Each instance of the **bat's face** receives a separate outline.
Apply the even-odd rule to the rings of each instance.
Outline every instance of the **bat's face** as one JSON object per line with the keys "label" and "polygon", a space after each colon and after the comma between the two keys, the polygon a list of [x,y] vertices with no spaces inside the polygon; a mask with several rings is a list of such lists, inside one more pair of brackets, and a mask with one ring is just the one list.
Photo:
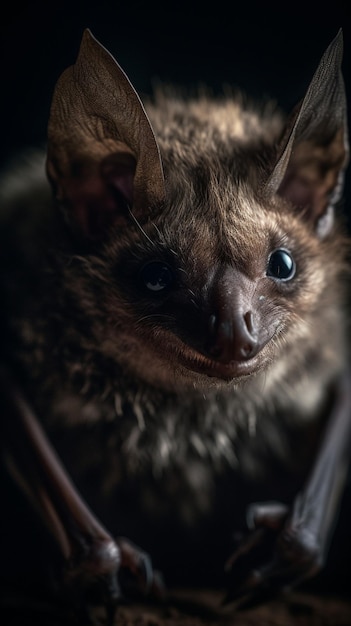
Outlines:
{"label": "bat's face", "polygon": [[[170,168],[166,178],[169,194],[160,214],[138,226],[130,215],[128,227],[112,236],[99,261],[90,256],[90,272],[81,283],[89,293],[96,293],[98,273],[103,275],[95,306],[104,312],[105,323],[99,340],[108,354],[122,363],[126,369],[155,384],[173,388],[221,386],[255,375],[260,371],[269,369],[274,362],[286,358],[296,341],[308,341],[314,316],[318,316],[321,298],[333,276],[329,261],[331,245],[323,245],[307,223],[292,214],[288,205],[281,199],[268,203],[252,193],[247,185],[235,185],[231,175],[222,168],[220,182],[216,181],[218,172],[208,172],[207,183],[200,188],[198,178],[193,179],[184,165],[182,173],[179,168]],[[82,294],[85,301],[92,297]],[[334,259],[340,253],[334,249]],[[187,184],[180,183],[183,176]]]}
{"label": "bat's face", "polygon": [[129,81],[108,53],[86,32],[76,65],[65,72],[56,87],[49,126],[48,174],[69,222],[86,241],[93,241],[91,251],[70,264],[68,281],[90,320],[97,349],[122,365],[124,370],[162,387],[181,388],[230,385],[269,369],[297,343],[307,341],[326,292],[333,284],[341,252],[333,244],[333,207],[339,197],[347,155],[344,91],[340,73],[341,45],[339,37],[329,46],[302,103],[284,127],[276,116],[257,115],[228,100],[217,103],[201,98],[196,104],[162,101],[149,111],[153,127]]}

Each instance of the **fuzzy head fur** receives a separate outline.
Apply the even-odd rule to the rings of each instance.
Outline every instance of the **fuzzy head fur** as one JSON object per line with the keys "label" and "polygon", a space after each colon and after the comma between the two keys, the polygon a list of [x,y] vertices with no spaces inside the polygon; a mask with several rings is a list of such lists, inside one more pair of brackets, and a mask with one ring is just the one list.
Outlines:
{"label": "fuzzy head fur", "polygon": [[[344,248],[335,230],[332,216],[340,191],[347,155],[345,99],[341,74],[341,33],[326,51],[303,101],[285,125],[269,108],[260,112],[228,97],[218,101],[204,96],[194,100],[183,100],[161,94],[148,107],[148,117],[128,80],[114,61],[86,31],[76,65],[65,72],[56,87],[49,126],[48,170],[57,198],[89,253],[81,259],[80,276],[75,277],[76,258],[70,266],[74,287],[91,306],[92,323],[99,309],[105,324],[95,339],[102,353],[120,364],[124,371],[156,387],[172,390],[229,386],[276,366],[289,353],[304,353],[311,337],[311,329],[323,316],[326,296],[335,290]],[[288,253],[295,270],[291,279],[269,274],[270,258],[276,251]],[[108,91],[110,97],[93,97]]]}
{"label": "fuzzy head fur", "polygon": [[[2,329],[6,353],[43,421],[55,425],[108,424],[109,449],[85,455],[93,466],[110,455],[117,482],[123,463],[130,469],[151,465],[159,472],[173,464],[179,468],[185,458],[201,459],[203,471],[193,473],[199,499],[205,484],[209,485],[209,465],[235,464],[237,429],[258,423],[262,415],[290,420],[320,417],[329,387],[345,360],[344,279],[347,239],[334,217],[348,156],[345,99],[340,69],[342,45],[341,32],[327,50],[303,100],[287,120],[270,104],[263,107],[248,105],[242,97],[214,98],[204,94],[190,100],[162,90],[144,106],[119,66],[87,30],[76,65],[64,72],[55,89],[49,124],[47,171],[55,199],[52,203],[49,186],[35,163],[23,189],[15,189],[10,177],[3,185],[5,270],[3,291],[11,305]],[[262,435],[280,443],[267,426]],[[11,225],[15,219],[22,226],[14,231]]]}

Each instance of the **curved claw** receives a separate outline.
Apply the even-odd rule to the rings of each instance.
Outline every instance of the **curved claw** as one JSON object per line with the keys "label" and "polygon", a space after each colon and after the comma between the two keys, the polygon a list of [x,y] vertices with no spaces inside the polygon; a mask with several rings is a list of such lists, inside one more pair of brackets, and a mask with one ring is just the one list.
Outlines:
{"label": "curved claw", "polygon": [[154,570],[150,556],[136,545],[124,538],[119,538],[117,542],[121,552],[121,566],[119,576],[120,583],[123,593],[127,596],[146,596],[159,599],[163,599],[165,595],[165,588],[162,576],[160,572]]}
{"label": "curved claw", "polygon": [[94,540],[91,545],[81,546],[82,549],[71,558],[63,569],[62,588],[61,594],[64,600],[67,600],[77,614],[82,616],[89,623],[95,623],[94,614],[98,607],[103,609],[107,624],[112,626],[118,602],[121,597],[121,592],[118,579],[119,570],[121,562],[121,556],[119,548],[112,538]]}
{"label": "curved claw", "polygon": [[254,606],[274,597],[279,593],[296,586],[315,572],[314,568],[301,572],[300,567],[293,563],[284,562],[275,554],[270,562],[263,564],[250,572],[238,587],[230,589],[224,600],[224,604],[238,602],[238,609],[250,608]]}
{"label": "curved claw", "polygon": [[100,547],[95,543],[91,552],[87,552],[69,563],[65,571],[64,582],[64,596],[74,608],[76,614],[82,617],[82,621],[91,624],[99,623],[95,616],[96,612],[104,611],[104,619],[107,626],[112,626],[119,601],[123,598],[127,599],[151,597],[155,599],[163,599],[165,591],[161,574],[154,570],[149,555],[125,538],[120,538],[115,541],[103,542]]}
{"label": "curved claw", "polygon": [[242,540],[237,549],[231,556],[226,563],[225,568],[229,576],[228,591],[224,601],[225,604],[236,601],[261,589],[267,586],[264,577],[260,570],[271,557],[276,540],[276,533],[267,528],[260,528],[251,532]]}
{"label": "curved claw", "polygon": [[252,505],[248,518],[252,528],[242,540],[226,563],[226,570],[230,576],[229,589],[223,603],[239,602],[238,608],[247,608],[260,603],[275,595],[281,590],[298,585],[303,580],[313,575],[320,566],[320,553],[314,537],[310,536],[303,527],[293,527],[292,523],[287,519],[287,509],[284,504],[280,506],[275,503],[269,503],[264,505]]}

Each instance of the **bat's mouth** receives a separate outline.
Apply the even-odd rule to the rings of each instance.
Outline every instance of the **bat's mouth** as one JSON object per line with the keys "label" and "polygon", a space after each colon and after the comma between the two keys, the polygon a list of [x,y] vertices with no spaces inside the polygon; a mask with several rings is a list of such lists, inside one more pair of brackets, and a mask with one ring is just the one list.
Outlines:
{"label": "bat's mouth", "polygon": [[[209,357],[188,344],[175,334],[161,331],[153,338],[150,346],[150,335],[147,339],[147,343],[151,349],[151,353],[158,356],[160,360],[157,370],[159,374],[163,375],[167,382],[171,370],[174,374],[169,379],[175,384],[187,381],[196,385],[205,385],[215,386],[222,383],[235,383],[248,378],[263,370],[272,359],[267,344],[252,358],[240,361],[234,360],[224,363]],[[152,360],[148,374],[153,375],[152,365],[156,361]],[[145,370],[142,375],[145,376]]]}
{"label": "bat's mouth", "polygon": [[177,359],[179,364],[188,370],[205,376],[211,378],[216,378],[228,382],[250,376],[262,369],[267,359],[264,357],[263,350],[250,359],[243,361],[237,361],[233,360],[228,363],[222,363],[209,358],[187,346],[183,344],[182,348],[177,350]]}

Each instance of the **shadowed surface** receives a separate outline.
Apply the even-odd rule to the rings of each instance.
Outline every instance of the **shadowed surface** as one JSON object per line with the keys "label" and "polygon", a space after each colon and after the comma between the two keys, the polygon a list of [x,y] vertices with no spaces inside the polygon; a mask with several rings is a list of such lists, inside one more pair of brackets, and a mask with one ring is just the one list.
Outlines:
{"label": "shadowed surface", "polygon": [[[252,609],[237,612],[231,607],[221,608],[222,593],[209,589],[201,590],[179,590],[171,592],[168,603],[162,604],[137,603],[132,606],[121,604],[116,613],[114,626],[200,626],[204,625],[211,626],[251,626],[255,625],[268,626],[351,626],[351,602],[336,595],[325,595],[321,596],[300,592],[295,592]],[[62,608],[32,602],[29,610],[18,600],[9,595],[7,610],[3,624],[16,626],[22,623],[51,626],[84,626],[90,624],[86,618],[78,621],[69,617]],[[103,620],[96,623],[103,624]]]}

